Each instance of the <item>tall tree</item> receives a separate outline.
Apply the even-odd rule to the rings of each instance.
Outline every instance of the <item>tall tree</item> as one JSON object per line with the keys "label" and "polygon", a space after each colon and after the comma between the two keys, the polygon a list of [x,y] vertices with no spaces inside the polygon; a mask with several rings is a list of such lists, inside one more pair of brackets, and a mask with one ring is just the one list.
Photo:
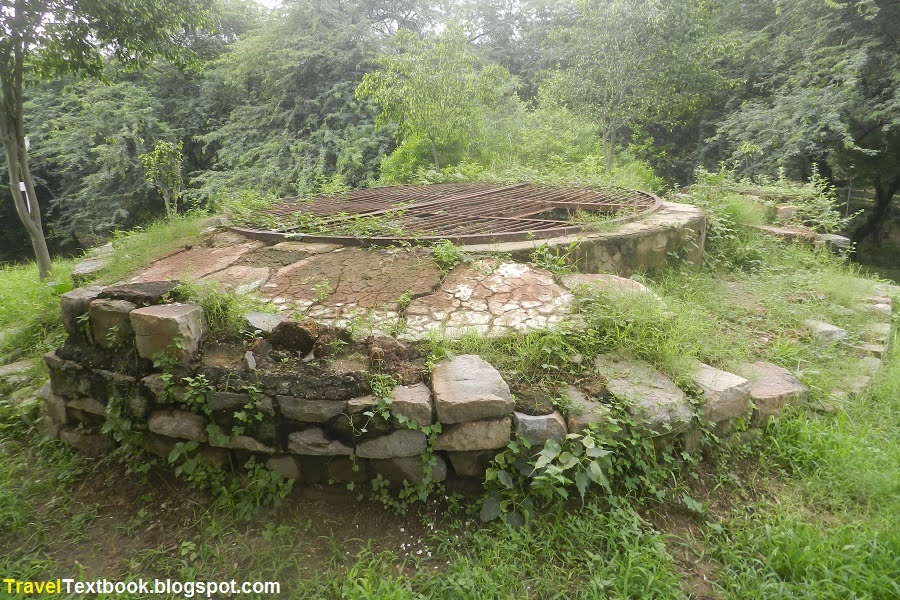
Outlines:
{"label": "tall tree", "polygon": [[511,91],[511,78],[506,70],[496,65],[480,65],[464,31],[454,24],[439,34],[422,38],[403,30],[395,36],[399,52],[378,57],[379,69],[365,75],[356,92],[358,98],[371,100],[380,110],[377,120],[378,124],[397,123],[400,138],[422,137],[427,140],[436,170],[441,169],[441,150],[455,143],[465,144],[480,133],[484,108],[492,106]]}
{"label": "tall tree", "polygon": [[24,92],[26,80],[33,78],[49,78],[67,75],[102,77],[105,58],[112,56],[131,66],[144,66],[156,56],[181,62],[188,58],[187,46],[180,42],[185,31],[208,23],[210,15],[210,0],[136,0],[126,3],[103,0],[13,0],[0,6],[0,130],[8,171],[11,196],[18,215],[29,234],[41,278],[49,276],[51,264],[34,183],[29,167],[24,115]]}
{"label": "tall tree", "polygon": [[595,118],[600,126],[607,171],[611,168],[612,155],[617,140],[632,128],[648,123],[673,124],[703,103],[711,87],[719,86],[719,77],[713,67],[714,49],[706,32],[704,0],[581,0],[575,3],[578,15],[573,26],[560,29],[557,33],[560,49],[560,67],[549,80],[550,89],[570,106]]}
{"label": "tall tree", "polygon": [[741,33],[741,59],[733,66],[746,81],[742,94],[735,94],[733,111],[721,122],[716,142],[724,142],[738,160],[748,147],[755,150],[753,161],[734,161],[742,165],[746,174],[773,174],[782,167],[790,178],[808,177],[814,164],[832,177],[875,188],[875,204],[854,233],[855,241],[877,238],[888,216],[893,198],[900,188],[900,4],[894,0],[797,0],[787,3],[770,0],[743,0],[730,3],[724,22]]}

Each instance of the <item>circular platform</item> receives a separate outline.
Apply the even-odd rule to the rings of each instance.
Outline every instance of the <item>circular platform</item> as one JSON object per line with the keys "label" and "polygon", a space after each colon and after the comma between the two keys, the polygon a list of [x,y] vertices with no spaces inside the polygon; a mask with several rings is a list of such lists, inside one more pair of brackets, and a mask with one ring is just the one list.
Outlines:
{"label": "circular platform", "polygon": [[403,242],[420,243],[448,240],[456,244],[466,245],[553,238],[582,232],[588,223],[601,221],[604,225],[630,221],[644,217],[660,208],[661,200],[653,194],[624,188],[565,188],[523,183],[508,185],[472,182],[428,185],[409,185],[363,189],[337,195],[322,196],[306,199],[284,198],[269,209],[265,220],[278,222],[278,228],[241,227],[240,232],[250,237],[267,241],[290,240],[360,246],[384,246]]}

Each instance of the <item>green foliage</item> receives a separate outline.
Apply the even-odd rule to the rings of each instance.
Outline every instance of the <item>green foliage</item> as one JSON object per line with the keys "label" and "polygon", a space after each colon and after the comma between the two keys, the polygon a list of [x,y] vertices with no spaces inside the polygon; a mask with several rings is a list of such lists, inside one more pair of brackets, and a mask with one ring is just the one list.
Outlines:
{"label": "green foliage", "polygon": [[370,99],[380,111],[376,119],[377,125],[396,123],[401,141],[411,139],[427,142],[436,169],[440,169],[448,147],[464,151],[473,139],[483,135],[486,111],[501,102],[504,96],[514,92],[513,80],[505,70],[496,65],[480,66],[463,29],[452,24],[441,33],[421,38],[408,31],[401,31],[394,37],[398,50],[396,54],[384,55],[378,58],[379,69],[366,74],[356,91],[357,99]]}
{"label": "green foliage", "polygon": [[576,260],[575,251],[578,245],[577,241],[569,244],[565,249],[559,248],[555,250],[551,250],[547,244],[542,244],[535,247],[529,255],[529,261],[534,267],[544,269],[558,276],[573,272],[576,268]]}
{"label": "green foliage", "polygon": [[146,173],[147,181],[155,185],[162,195],[164,200],[167,216],[171,219],[178,211],[178,202],[181,196],[181,189],[183,184],[182,169],[182,161],[183,143],[174,144],[166,141],[159,141],[150,152],[138,156]]}
{"label": "green foliage", "polygon": [[245,326],[245,321],[244,317],[248,311],[253,310],[264,309],[264,303],[248,295],[241,294],[231,291],[225,291],[216,282],[187,282],[179,284],[175,291],[175,295],[184,300],[198,304],[203,308],[209,328],[209,334],[214,338],[220,340],[239,339]]}
{"label": "green foliage", "polygon": [[463,261],[465,257],[463,250],[448,240],[440,240],[432,245],[432,258],[442,273],[446,274]]}

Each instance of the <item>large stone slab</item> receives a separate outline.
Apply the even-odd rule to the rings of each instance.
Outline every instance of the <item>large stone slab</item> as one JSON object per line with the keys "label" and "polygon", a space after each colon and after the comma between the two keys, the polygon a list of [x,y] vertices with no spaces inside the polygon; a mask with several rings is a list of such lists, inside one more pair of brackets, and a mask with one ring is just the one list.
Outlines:
{"label": "large stone slab", "polygon": [[84,339],[83,332],[88,329],[87,323],[83,324],[84,316],[89,313],[90,302],[98,298],[103,289],[100,285],[91,287],[78,288],[60,296],[61,321],[67,334],[71,336],[77,336]]}
{"label": "large stone slab", "polygon": [[743,416],[747,414],[750,408],[750,382],[744,378],[699,362],[695,362],[691,375],[692,382],[701,390],[703,403],[702,414],[703,421],[717,423],[730,419]]}
{"label": "large stone slab", "polygon": [[302,431],[291,433],[288,439],[288,448],[289,452],[296,454],[316,456],[325,456],[348,455],[353,454],[353,449],[339,441],[328,438],[325,433],[321,428],[310,428]]}
{"label": "large stone slab", "polygon": [[427,441],[424,433],[407,429],[396,431],[387,435],[360,442],[357,446],[356,453],[360,458],[385,459],[403,457],[419,456],[425,453],[427,446]]}
{"label": "large stone slab", "polygon": [[438,291],[413,300],[406,309],[406,330],[402,336],[409,339],[418,339],[426,336],[428,331],[435,330],[454,336],[470,331],[494,334],[554,327],[568,317],[573,295],[556,283],[550,273],[524,264],[505,262],[494,259],[485,259],[474,263],[458,266],[446,277]]}
{"label": "large stone slab", "polygon": [[540,446],[552,439],[560,442],[565,439],[568,432],[565,421],[560,413],[556,412],[546,415],[540,415],[536,416],[515,412],[514,417],[516,434],[525,439],[533,446]]}
{"label": "large stone slab", "polygon": [[596,357],[595,365],[601,375],[607,378],[607,390],[611,395],[624,403],[629,413],[652,433],[658,435],[683,431],[689,426],[693,415],[693,410],[687,397],[671,380],[644,361],[628,359],[611,354]]}
{"label": "large stone slab", "polygon": [[152,432],[172,438],[185,439],[202,442],[207,441],[206,422],[202,416],[188,411],[173,409],[175,410],[161,410],[152,412],[148,419],[148,429]]}
{"label": "large stone slab", "polygon": [[841,328],[822,321],[810,319],[804,322],[814,339],[821,344],[826,345],[833,344],[846,339],[848,335],[847,331]]}
{"label": "large stone slab", "polygon": [[423,427],[431,425],[433,421],[433,410],[430,389],[424,384],[420,383],[412,386],[398,386],[393,389],[391,395],[391,412],[396,416],[403,416]]}
{"label": "large stone slab", "polygon": [[89,308],[90,324],[94,342],[99,346],[105,348],[117,348],[129,342],[134,333],[130,319],[130,313],[136,309],[136,305],[128,301],[107,299],[96,299],[90,302]]}
{"label": "large stone slab", "polygon": [[788,404],[805,401],[809,390],[786,369],[771,363],[761,361],[743,366],[738,371],[750,381],[751,387],[751,399],[755,406],[752,418],[752,425],[759,427],[765,426],[771,418],[780,416],[782,409]]}
{"label": "large stone slab", "polygon": [[594,293],[601,293],[619,296],[630,296],[649,297],[662,304],[662,299],[640,282],[631,279],[609,274],[577,273],[562,275],[561,282],[565,288],[573,291],[579,289]]}
{"label": "large stone slab", "polygon": [[373,251],[356,248],[343,248],[333,251],[311,256],[279,269],[269,282],[259,288],[262,295],[272,300],[273,304],[283,310],[300,310],[321,323],[341,325],[354,318],[361,318],[377,321],[397,317],[400,310],[400,299],[407,294],[415,296],[431,292],[440,282],[440,272],[425,249],[417,248]]}
{"label": "large stone slab", "polygon": [[511,420],[508,416],[504,418],[453,424],[445,427],[443,432],[436,437],[435,450],[460,451],[492,450],[505,447],[510,442],[511,426]]}
{"label": "large stone slab", "polygon": [[432,384],[438,421],[447,424],[478,420],[507,415],[513,411],[514,403],[508,386],[498,371],[488,363],[476,355],[462,355],[450,360],[441,361],[434,369],[432,375]]}
{"label": "large stone slab", "polygon": [[131,283],[172,280],[199,279],[230,267],[250,251],[262,246],[262,242],[247,241],[238,244],[221,247],[210,248],[197,246],[193,248],[172,253],[156,261],[141,273],[132,279]]}
{"label": "large stone slab", "polygon": [[261,333],[270,334],[278,325],[287,319],[283,315],[254,311],[250,311],[245,316],[246,323],[244,328],[250,331],[260,331]]}
{"label": "large stone slab", "polygon": [[175,303],[141,308],[131,312],[131,324],[134,330],[137,349],[140,356],[148,359],[159,353],[173,352],[182,360],[187,360],[195,356],[202,340],[207,331],[207,321],[202,307],[191,304]]}
{"label": "large stone slab", "polygon": [[589,425],[605,423],[610,416],[611,410],[609,406],[589,399],[584,393],[572,386],[566,386],[563,390],[563,396],[569,403],[569,407],[566,421],[568,432],[573,433],[582,433]]}
{"label": "large stone slab", "polygon": [[321,400],[312,400],[299,398],[291,396],[279,395],[277,399],[282,415],[287,419],[298,422],[315,423],[325,422],[342,413],[347,406],[347,401]]}
{"label": "large stone slab", "polygon": [[104,288],[99,297],[108,299],[123,300],[133,303],[140,307],[163,303],[172,299],[179,282],[174,280],[161,280],[136,283],[117,284]]}

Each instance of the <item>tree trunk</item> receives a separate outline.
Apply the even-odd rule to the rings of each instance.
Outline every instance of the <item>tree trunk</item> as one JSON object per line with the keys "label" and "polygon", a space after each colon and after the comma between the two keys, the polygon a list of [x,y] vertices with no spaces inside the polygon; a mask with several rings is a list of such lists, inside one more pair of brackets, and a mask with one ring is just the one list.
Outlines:
{"label": "tree trunk", "polygon": [[895,194],[900,188],[900,175],[889,178],[877,175],[874,181],[876,194],[874,206],[864,223],[853,233],[854,242],[858,244],[870,237],[876,244],[880,242],[885,224],[888,222],[892,200]]}
{"label": "tree trunk", "polygon": [[430,147],[431,149],[434,163],[436,171],[440,171],[439,157],[436,145],[433,139],[429,138]]}
{"label": "tree trunk", "polygon": [[[7,162],[11,194],[16,211],[30,238],[34,252],[40,278],[45,279],[49,277],[52,265],[43,231],[39,205],[29,168],[24,126],[23,91],[23,83],[25,43],[15,27],[11,47],[13,52],[7,51],[0,61],[0,135]],[[17,21],[23,10],[23,1],[19,0],[16,4]]]}

